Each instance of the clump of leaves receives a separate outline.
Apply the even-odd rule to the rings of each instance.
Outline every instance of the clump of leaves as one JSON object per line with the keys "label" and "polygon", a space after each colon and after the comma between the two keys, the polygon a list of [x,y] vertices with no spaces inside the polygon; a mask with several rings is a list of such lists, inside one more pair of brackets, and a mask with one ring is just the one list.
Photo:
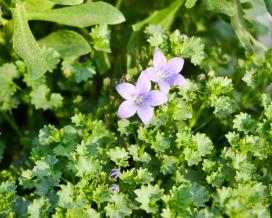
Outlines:
{"label": "clump of leaves", "polygon": [[[129,217],[202,217],[270,217],[272,198],[271,156],[272,152],[272,99],[271,94],[272,72],[272,50],[263,46],[260,35],[269,33],[269,27],[260,23],[256,17],[271,12],[271,6],[268,2],[254,1],[201,0],[149,1],[144,0],[116,1],[116,7],[107,3],[77,0],[27,0],[20,2],[4,0],[0,2],[0,143],[0,217],[108,217],[112,218]],[[133,85],[143,70],[154,66],[153,54],[156,49],[162,51],[168,61],[174,57],[185,62],[181,73],[186,79],[186,85],[168,83],[172,87],[165,94],[163,104],[158,104],[145,126],[136,116],[121,120],[116,115],[122,100],[115,89],[117,84],[127,81]],[[163,64],[161,69],[152,70],[167,79],[168,74]],[[155,92],[162,90],[158,78],[151,84]],[[128,19],[125,23],[122,11]]]}

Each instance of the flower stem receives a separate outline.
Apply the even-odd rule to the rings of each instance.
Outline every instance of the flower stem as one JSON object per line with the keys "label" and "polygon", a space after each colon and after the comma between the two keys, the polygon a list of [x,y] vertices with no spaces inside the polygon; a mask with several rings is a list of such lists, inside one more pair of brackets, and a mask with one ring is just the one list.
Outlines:
{"label": "flower stem", "polygon": [[193,117],[194,118],[190,121],[189,126],[191,128],[193,128],[197,122],[201,114],[205,108],[206,106],[206,101],[204,101],[199,108],[196,113]]}
{"label": "flower stem", "polygon": [[7,113],[3,112],[2,111],[2,115],[7,122],[8,122],[10,126],[20,138],[22,135],[13,117],[9,116]]}

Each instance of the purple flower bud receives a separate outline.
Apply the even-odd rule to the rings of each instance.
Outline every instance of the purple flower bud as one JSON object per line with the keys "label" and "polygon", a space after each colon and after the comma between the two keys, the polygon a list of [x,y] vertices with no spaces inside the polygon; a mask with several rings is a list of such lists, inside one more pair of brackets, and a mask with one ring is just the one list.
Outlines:
{"label": "purple flower bud", "polygon": [[110,186],[110,190],[113,192],[119,192],[119,186],[117,184],[113,184]]}
{"label": "purple flower bud", "polygon": [[111,169],[110,178],[114,179],[117,179],[121,174],[121,173],[119,169],[113,169],[112,171]]}

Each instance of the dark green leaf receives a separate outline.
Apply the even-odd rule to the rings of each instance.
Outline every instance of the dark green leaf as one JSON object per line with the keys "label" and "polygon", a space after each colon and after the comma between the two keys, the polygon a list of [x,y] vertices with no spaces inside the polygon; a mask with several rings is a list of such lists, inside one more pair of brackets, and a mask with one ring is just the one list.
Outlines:
{"label": "dark green leaf", "polygon": [[272,0],[264,0],[266,5],[267,9],[272,16]]}

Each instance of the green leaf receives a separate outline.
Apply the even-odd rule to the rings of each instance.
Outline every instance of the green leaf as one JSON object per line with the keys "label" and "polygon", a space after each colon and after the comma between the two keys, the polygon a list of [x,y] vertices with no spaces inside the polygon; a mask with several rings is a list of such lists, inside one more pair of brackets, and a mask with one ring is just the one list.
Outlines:
{"label": "green leaf", "polygon": [[53,71],[57,66],[57,65],[60,61],[60,54],[55,50],[51,48],[48,48],[44,47],[43,49],[42,47],[42,52],[44,56],[47,63],[48,70],[49,72],[53,72]]}
{"label": "green leaf", "polygon": [[186,0],[185,7],[189,9],[195,6],[195,5],[198,0]]}
{"label": "green leaf", "polygon": [[49,0],[57,4],[64,5],[77,5],[83,3],[84,0]]}
{"label": "green leaf", "polygon": [[120,193],[121,194],[116,194],[112,195],[110,200],[105,209],[107,217],[111,218],[130,217],[131,213],[132,215],[132,210],[129,206],[129,202],[127,197],[124,194]]}
{"label": "green leaf", "polygon": [[5,111],[9,110],[16,107],[17,106],[19,102],[18,101],[14,96],[15,92],[16,94],[17,87],[13,80],[19,76],[19,74],[16,67],[13,63],[7,63],[1,66],[0,67],[0,90],[2,90],[0,93],[0,110]]}
{"label": "green leaf", "polygon": [[54,22],[65,25],[71,26],[82,27],[86,27],[91,26],[97,24],[107,24],[112,25],[121,23],[125,21],[125,19],[121,12],[116,8],[107,3],[103,2],[88,2],[83,4],[72,6],[55,9],[39,12],[40,11],[34,12],[30,12],[27,14],[29,20],[42,20]]}
{"label": "green leaf", "polygon": [[207,88],[207,92],[211,95],[216,96],[229,93],[233,90],[233,87],[232,80],[227,77],[214,77],[207,81],[207,85],[206,83]]}
{"label": "green leaf", "polygon": [[132,26],[134,31],[131,36],[128,43],[127,50],[128,50],[127,55],[127,68],[128,72],[132,74],[136,73],[136,68],[135,70],[136,64],[137,66],[136,59],[137,55],[140,55],[140,51],[139,48],[141,48],[142,32],[141,32],[143,28],[147,25],[154,24],[159,25],[163,31],[168,31],[171,26],[174,20],[176,14],[180,7],[183,5],[185,0],[177,0],[174,2],[168,7],[158,11],[156,11],[151,15],[142,21],[137,23]]}
{"label": "green leaf", "polygon": [[188,208],[189,205],[193,205],[197,207],[204,206],[204,203],[208,201],[208,194],[203,186],[200,185],[196,183],[192,183],[194,184],[186,185],[188,184],[183,184],[178,187],[174,187],[170,192],[170,196],[164,198],[164,200],[170,207],[172,209],[180,213]]}
{"label": "green leaf", "polygon": [[75,166],[77,171],[76,174],[77,176],[81,177],[86,176],[95,177],[100,173],[101,167],[99,160],[95,160],[95,159],[91,157],[79,156],[78,160]]}
{"label": "green leaf", "polygon": [[202,61],[204,58],[204,44],[200,38],[194,37],[190,37],[192,38],[187,38],[182,45],[180,49],[180,54],[178,54],[182,57],[189,58],[191,58],[191,62],[195,65],[199,65]]}
{"label": "green leaf", "polygon": [[55,156],[49,155],[48,155],[44,157],[40,160],[37,160],[35,163],[35,165],[32,171],[33,171],[33,175],[38,177],[53,176],[55,173],[53,169],[54,166],[57,162],[58,161]]}
{"label": "green leaf", "polygon": [[49,199],[41,198],[35,198],[32,203],[28,206],[28,210],[29,218],[33,218],[48,217],[49,213],[49,210],[50,204],[48,200]]}
{"label": "green leaf", "polygon": [[92,78],[96,73],[95,68],[91,61],[89,59],[84,62],[83,63],[78,60],[71,59],[67,59],[62,62],[62,68],[65,74],[67,71],[67,74],[75,76],[73,77],[76,83],[79,83],[83,81],[86,81]]}
{"label": "green leaf", "polygon": [[235,112],[237,108],[237,104],[236,104],[235,100],[227,96],[222,96],[218,97],[213,97],[209,100],[211,100],[211,106],[213,106],[215,108],[213,112],[214,113],[216,117],[222,118],[226,117]]}
{"label": "green leaf", "polygon": [[135,31],[139,31],[145,26],[149,24],[153,24],[160,25],[164,31],[168,30],[172,24],[175,17],[176,12],[178,11],[180,7],[184,4],[184,0],[177,0],[174,2],[168,7],[158,11],[156,11],[150,16],[142,21],[137,23],[133,25],[133,30]]}
{"label": "green leaf", "polygon": [[58,52],[62,58],[69,57],[76,57],[87,54],[91,51],[91,48],[88,42],[81,35],[74,31],[68,30],[59,30],[57,31],[52,33],[45,37],[40,40],[39,39],[39,44],[41,47],[44,46],[48,48],[52,48]]}
{"label": "green leaf", "polygon": [[172,114],[174,120],[187,120],[192,118],[192,111],[189,104],[182,100],[182,99],[175,97],[171,102],[169,105],[169,110],[171,110],[173,114],[173,116]]}
{"label": "green leaf", "polygon": [[124,148],[116,147],[112,149],[110,149],[107,153],[107,154],[112,161],[117,165],[121,167],[126,167],[128,164],[129,155],[127,151]]}
{"label": "green leaf", "polygon": [[67,185],[62,185],[60,186],[61,190],[57,193],[59,197],[58,205],[64,208],[69,208],[73,207],[73,197],[74,191],[73,186],[72,184],[68,182]]}
{"label": "green leaf", "polygon": [[265,4],[267,8],[267,9],[272,16],[272,0],[264,0]]}
{"label": "green leaf", "polygon": [[209,137],[208,138],[205,134],[199,133],[193,135],[192,136],[190,131],[182,131],[184,132],[177,133],[177,139],[178,147],[180,146],[184,146],[184,150],[183,151],[185,160],[187,161],[189,166],[196,165],[202,160],[204,156],[210,154],[213,148],[213,144]]}
{"label": "green leaf", "polygon": [[93,28],[90,34],[92,38],[93,42],[94,48],[95,49],[99,51],[104,51],[109,53],[111,52],[110,43],[110,34],[111,34],[110,30],[107,25],[98,25]]}
{"label": "green leaf", "polygon": [[31,102],[35,107],[37,109],[41,109],[45,110],[50,109],[55,109],[61,107],[63,101],[63,97],[58,93],[50,93],[50,92],[49,88],[46,85],[42,84],[30,92]]}
{"label": "green leaf", "polygon": [[244,132],[246,134],[250,133],[248,132],[253,132],[255,131],[257,126],[256,123],[256,122],[249,114],[241,112],[240,114],[235,115],[235,119],[233,121],[233,127],[239,131]]}
{"label": "green leaf", "polygon": [[207,9],[213,12],[218,13],[223,13],[229,16],[234,16],[236,12],[235,10],[235,6],[232,0],[231,1],[225,0],[204,0],[204,4],[206,5]]}
{"label": "green leaf", "polygon": [[153,186],[149,184],[147,185],[149,186],[141,186],[141,188],[134,191],[137,196],[136,199],[141,205],[140,204],[140,208],[144,210],[148,213],[152,213],[155,214],[157,213],[159,208],[157,204],[158,199],[159,201],[163,194],[163,189],[159,189],[158,185]]}
{"label": "green leaf", "polygon": [[15,51],[26,63],[28,70],[29,78],[30,82],[39,78],[44,75],[47,70],[47,65],[44,57],[41,50],[32,33],[28,26],[26,14],[25,9],[23,4],[18,3],[12,11],[13,18],[14,22],[13,47]]}
{"label": "green leaf", "polygon": [[162,133],[158,131],[155,137],[155,139],[152,143],[151,148],[153,148],[157,153],[161,153],[170,148],[171,142],[172,140],[170,139],[173,139],[173,135],[169,134],[167,134],[163,132]]}
{"label": "green leaf", "polygon": [[48,10],[53,8],[55,4],[52,1],[48,0],[28,0],[24,1],[24,3],[26,11],[41,11]]}
{"label": "green leaf", "polygon": [[9,181],[5,181],[0,183],[0,216],[3,217],[8,217],[8,214],[12,214],[12,206],[15,202],[17,198],[16,191],[16,186],[14,182]]}

